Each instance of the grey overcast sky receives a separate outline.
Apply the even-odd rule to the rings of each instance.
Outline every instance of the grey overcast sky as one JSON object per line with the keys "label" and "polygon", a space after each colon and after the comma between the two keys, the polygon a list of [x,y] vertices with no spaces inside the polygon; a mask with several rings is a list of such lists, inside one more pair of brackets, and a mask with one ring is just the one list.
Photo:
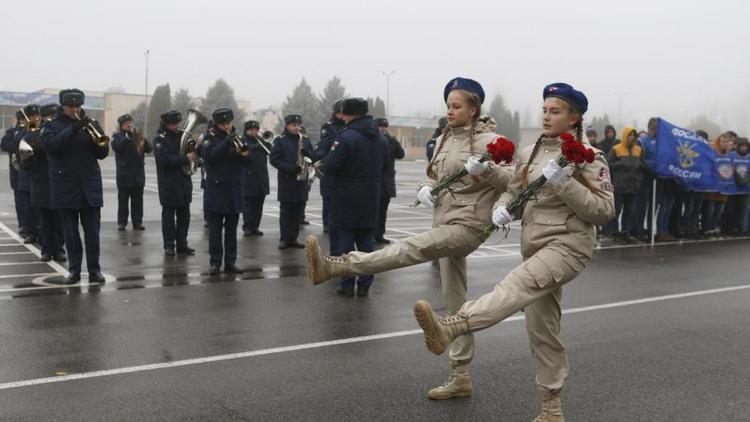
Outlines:
{"label": "grey overcast sky", "polygon": [[521,111],[523,122],[537,123],[542,87],[552,81],[567,81],[585,92],[591,102],[589,118],[607,112],[616,122],[621,98],[623,122],[644,126],[646,118],[656,114],[683,126],[691,118],[705,113],[725,128],[750,133],[750,4],[747,0],[677,1],[645,0],[613,1],[423,1],[201,1],[41,1],[5,4],[0,34],[4,47],[1,90],[31,91],[44,87],[76,87],[93,90],[122,87],[128,92],[141,93],[144,88],[144,50],[151,50],[149,87],[169,82],[173,90],[187,87],[193,95],[202,96],[210,84],[222,77],[255,108],[279,105],[303,76],[318,93],[333,75],[340,76],[350,95],[385,97],[385,78],[380,71],[396,70],[391,79],[391,112],[398,115],[443,113],[442,90],[448,79],[460,75],[480,80],[489,96],[502,93],[511,108]]}

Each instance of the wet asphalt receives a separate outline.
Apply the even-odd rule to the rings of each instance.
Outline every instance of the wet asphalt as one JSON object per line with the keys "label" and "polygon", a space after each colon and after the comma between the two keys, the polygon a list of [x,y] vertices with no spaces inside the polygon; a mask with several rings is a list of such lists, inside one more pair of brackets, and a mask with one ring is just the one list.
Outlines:
{"label": "wet asphalt", "polygon": [[[472,365],[474,397],[447,402],[428,401],[425,390],[444,382],[450,365],[447,356],[435,357],[426,351],[411,312],[417,298],[441,304],[438,270],[429,263],[378,275],[368,298],[343,299],[334,293],[335,282],[313,287],[306,282],[303,250],[278,251],[278,206],[273,185],[262,224],[263,237],[240,237],[238,265],[247,271],[240,275],[208,276],[207,230],[203,228],[197,176],[188,242],[198,251],[194,257],[164,257],[161,246],[160,217],[153,160],[148,160],[144,232],[116,232],[116,195],[113,158],[102,162],[106,204],[102,212],[102,268],[109,281],[102,286],[61,287],[47,284],[48,277],[61,277],[61,268],[39,263],[33,249],[20,244],[14,235],[17,230],[5,164],[0,168],[0,317],[0,421],[116,421],[146,420],[441,421],[530,421],[536,414],[538,403],[522,316],[477,334],[477,355]],[[565,391],[564,410],[569,421],[747,421],[750,383],[750,288],[747,238],[715,241],[624,247],[604,243],[582,275],[563,290],[563,308],[575,311],[563,316],[563,337],[569,352],[571,372]],[[517,227],[505,238],[496,234],[469,258],[470,297],[486,293],[520,261]],[[430,227],[430,211],[409,206],[425,163],[397,163],[399,195],[389,213],[387,238],[399,239]],[[303,234],[317,234],[327,244],[320,222],[318,185],[314,184]],[[65,377],[83,373],[83,380]],[[94,378],[94,371],[108,371]]]}

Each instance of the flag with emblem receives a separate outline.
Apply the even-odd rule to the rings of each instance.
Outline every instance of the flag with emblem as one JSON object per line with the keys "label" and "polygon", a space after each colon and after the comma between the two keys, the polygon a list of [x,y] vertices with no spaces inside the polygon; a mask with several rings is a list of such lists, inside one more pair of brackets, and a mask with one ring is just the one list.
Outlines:
{"label": "flag with emblem", "polygon": [[717,155],[707,140],[699,136],[692,131],[678,127],[664,120],[659,117],[656,140],[655,157],[655,166],[654,170],[660,178],[673,178],[684,188],[694,191],[705,192],[718,191],[718,186],[715,168],[715,162]]}

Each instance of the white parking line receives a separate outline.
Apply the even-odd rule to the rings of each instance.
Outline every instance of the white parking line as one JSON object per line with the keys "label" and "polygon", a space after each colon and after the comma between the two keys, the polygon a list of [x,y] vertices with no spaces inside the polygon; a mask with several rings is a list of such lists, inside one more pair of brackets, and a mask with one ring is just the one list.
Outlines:
{"label": "white parking line", "polygon": [[16,251],[12,252],[0,252],[0,256],[9,255],[17,255],[28,254],[31,252],[27,251]]}
{"label": "white parking line", "polygon": [[[0,384],[0,390],[4,390],[76,380],[118,375],[162,369],[204,364],[208,363],[284,353],[349,344],[402,337],[421,334],[421,330],[417,329],[334,340],[309,343],[244,352],[212,356],[168,362],[135,366],[73,374],[56,377],[49,377],[10,382]],[[736,286],[697,291],[602,304],[562,310],[562,314],[572,314],[632,306],[656,302],[737,291],[750,289],[750,284]],[[523,315],[514,315],[503,322],[519,321],[523,319]]]}
{"label": "white parking line", "polygon": [[[25,247],[33,254],[38,257],[41,257],[41,251],[37,248],[31,244],[23,244],[23,239],[16,233],[4,224],[0,222],[0,229],[4,232],[11,238],[17,241],[21,245]],[[58,273],[64,276],[68,276],[67,270],[57,263],[58,262],[50,261],[46,263]]]}

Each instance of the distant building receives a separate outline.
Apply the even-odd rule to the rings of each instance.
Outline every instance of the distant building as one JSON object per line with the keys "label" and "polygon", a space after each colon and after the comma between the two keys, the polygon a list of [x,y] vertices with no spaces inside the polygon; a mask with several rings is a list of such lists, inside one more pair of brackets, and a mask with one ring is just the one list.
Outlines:
{"label": "distant building", "polygon": [[438,125],[438,121],[440,117],[426,118],[403,116],[388,116],[389,126],[388,130],[390,134],[400,141],[405,150],[407,159],[426,159],[425,144],[431,137]]}

